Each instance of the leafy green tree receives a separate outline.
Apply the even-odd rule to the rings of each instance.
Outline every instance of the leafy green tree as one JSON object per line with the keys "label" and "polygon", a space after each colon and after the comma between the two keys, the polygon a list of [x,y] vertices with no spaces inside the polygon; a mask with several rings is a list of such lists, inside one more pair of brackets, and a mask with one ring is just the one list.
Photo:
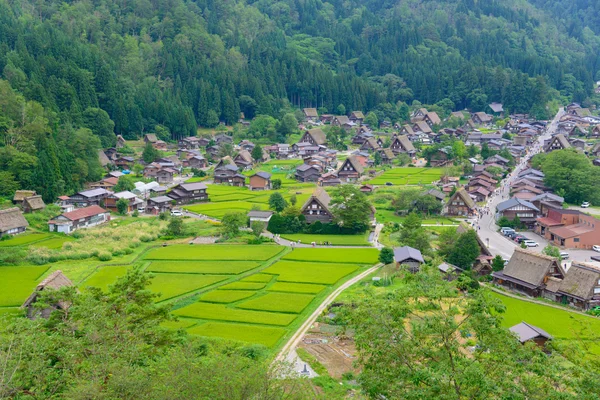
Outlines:
{"label": "leafy green tree", "polygon": [[129,205],[129,201],[123,198],[121,198],[116,202],[117,212],[121,215],[126,215],[128,211]]}
{"label": "leafy green tree", "polygon": [[153,162],[158,158],[159,154],[159,152],[153,147],[151,143],[147,142],[145,146],[142,155],[142,159],[148,164]]}
{"label": "leafy green tree", "polygon": [[421,219],[416,213],[412,212],[404,220],[401,225],[399,238],[401,245],[409,246],[417,249],[423,253],[428,253],[431,247],[429,236],[423,227]]}
{"label": "leafy green tree", "polygon": [[141,164],[137,163],[135,163],[132,168],[132,170],[136,176],[140,176],[142,173],[144,169],[144,168]]}
{"label": "leafy green tree", "polygon": [[211,109],[209,109],[207,114],[206,121],[206,126],[209,128],[214,128],[219,125],[219,116],[215,110]]}
{"label": "leafy green tree", "polygon": [[379,127],[379,121],[377,116],[374,112],[370,112],[365,116],[364,123],[369,125],[371,128],[375,129]]}
{"label": "leafy green tree", "polygon": [[117,183],[113,188],[113,191],[116,193],[126,191],[131,191],[135,189],[135,185],[132,177],[128,175],[124,175],[120,177]]}
{"label": "leafy green tree", "polygon": [[287,203],[279,191],[274,193],[269,196],[269,208],[277,212],[281,212],[287,207]]}
{"label": "leafy green tree", "polygon": [[281,179],[273,179],[271,182],[272,188],[273,190],[277,190],[281,188],[282,183]]}
{"label": "leafy green tree", "polygon": [[298,121],[293,113],[286,113],[281,120],[276,123],[276,130],[279,135],[281,139],[285,139],[288,136],[298,131]]}
{"label": "leafy green tree", "polygon": [[476,259],[480,254],[480,250],[479,243],[477,239],[477,234],[474,230],[470,229],[467,232],[460,234],[453,249],[451,251],[448,257],[448,262],[468,271],[471,268]]}
{"label": "leafy green tree", "polygon": [[230,237],[234,237],[239,235],[239,231],[241,227],[246,226],[247,218],[244,213],[234,212],[226,213],[221,220],[223,228],[225,234]]}
{"label": "leafy green tree", "polygon": [[360,191],[356,186],[348,184],[337,186],[331,193],[330,209],[334,216],[334,220],[338,225],[356,232],[363,232],[368,229],[371,211],[371,207],[365,194]]}
{"label": "leafy green tree", "polygon": [[262,160],[263,155],[263,151],[262,147],[258,144],[252,149],[251,155],[253,159],[257,162],[261,162]]}
{"label": "leafy green tree", "polygon": [[295,206],[297,202],[297,199],[296,194],[292,194],[289,200],[291,206]]}
{"label": "leafy green tree", "polygon": [[346,115],[346,108],[343,104],[339,104],[336,109],[337,114],[340,115]]}
{"label": "leafy green tree", "polygon": [[169,221],[167,228],[167,234],[173,236],[181,236],[183,233],[183,222],[182,218],[176,217],[172,217]]}
{"label": "leafy green tree", "polygon": [[560,261],[561,260],[560,249],[550,244],[547,244],[542,251],[543,254],[553,257],[559,260]]}
{"label": "leafy green tree", "polygon": [[389,247],[385,247],[383,248],[382,248],[379,254],[378,258],[381,263],[385,265],[393,263],[394,259],[394,256],[393,249]]}
{"label": "leafy green tree", "polygon": [[264,230],[265,229],[265,225],[263,222],[259,221],[253,221],[251,224],[251,229],[253,233],[256,238],[259,238],[261,234]]}
{"label": "leafy green tree", "polygon": [[11,197],[19,187],[19,184],[12,173],[7,171],[0,171],[0,196],[4,196]]}
{"label": "leafy green tree", "polygon": [[485,160],[490,157],[491,153],[488,145],[487,142],[484,142],[481,147],[481,152],[480,152],[483,159]]}
{"label": "leafy green tree", "polygon": [[504,269],[504,260],[501,255],[496,255],[492,260],[491,266],[494,271],[500,271]]}
{"label": "leafy green tree", "polygon": [[246,119],[252,120],[255,117],[258,106],[255,100],[251,97],[246,95],[241,95],[238,100],[241,112],[243,112]]}
{"label": "leafy green tree", "polygon": [[114,132],[115,124],[110,118],[107,112],[98,108],[89,108],[84,111],[82,115],[84,126],[90,129],[93,133],[99,137],[103,148],[113,147],[116,143],[116,136]]}
{"label": "leafy green tree", "polygon": [[455,246],[459,236],[455,228],[445,228],[439,233],[438,240],[438,251],[439,255],[446,259],[447,259],[453,250],[454,246]]}

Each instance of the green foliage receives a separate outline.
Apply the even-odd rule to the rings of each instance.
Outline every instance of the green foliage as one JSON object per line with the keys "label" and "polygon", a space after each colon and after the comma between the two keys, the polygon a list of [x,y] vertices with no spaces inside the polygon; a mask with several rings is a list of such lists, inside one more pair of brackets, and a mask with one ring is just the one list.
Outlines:
{"label": "green foliage", "polygon": [[364,123],[370,125],[371,129],[375,129],[379,127],[379,121],[377,116],[374,112],[370,112],[365,116]]}
{"label": "green foliage", "polygon": [[363,232],[368,229],[371,210],[371,206],[365,194],[360,191],[357,186],[347,184],[338,186],[332,191],[331,196],[330,208],[334,216],[335,222],[339,225],[353,232]]}
{"label": "green foliage", "polygon": [[142,158],[144,162],[148,164],[154,162],[159,156],[159,151],[154,148],[150,142],[147,142],[145,146],[142,154]]}
{"label": "green foliage", "polygon": [[251,229],[254,236],[258,238],[261,235],[265,228],[265,223],[260,221],[253,221],[251,224]]}
{"label": "green foliage", "polygon": [[448,261],[453,264],[465,270],[470,270],[473,264],[480,253],[480,249],[475,230],[469,229],[468,231],[459,235],[454,246],[451,250],[448,256]]}
{"label": "green foliage", "polygon": [[258,162],[262,161],[263,153],[262,147],[258,144],[257,143],[253,149],[252,148],[251,157],[257,162]]}
{"label": "green foliage", "polygon": [[547,244],[542,251],[543,254],[553,257],[559,260],[560,262],[561,258],[560,253],[560,249],[550,244]]}
{"label": "green foliage", "polygon": [[135,189],[135,186],[133,177],[128,175],[124,175],[120,177],[117,183],[113,188],[114,192],[116,193],[124,191],[131,191]]}
{"label": "green foliage", "polygon": [[384,247],[380,252],[379,257],[379,261],[384,264],[388,264],[393,263],[394,259],[394,256],[393,249],[389,247]]}
{"label": "green foliage", "polygon": [[281,212],[287,207],[287,203],[279,191],[274,193],[269,196],[269,208],[277,212]]}
{"label": "green foliage", "polygon": [[123,198],[121,198],[116,202],[117,212],[121,215],[125,215],[127,214],[129,205],[129,201]]}
{"label": "green foliage", "polygon": [[[277,190],[281,188],[282,183],[281,179],[273,179],[271,182],[273,191],[274,190]],[[295,202],[294,204],[291,205],[295,205]]]}
{"label": "green foliage", "polygon": [[172,217],[169,221],[166,231],[168,235],[174,236],[178,236],[182,235],[183,231],[183,222],[182,218],[174,217]]}
{"label": "green foliage", "polygon": [[268,293],[262,296],[247,300],[237,304],[237,308],[264,311],[270,311],[286,313],[301,313],[310,303],[314,299],[314,295],[294,293],[284,293],[274,292],[272,293]]}
{"label": "green foliage", "polygon": [[504,269],[504,260],[501,255],[496,255],[492,260],[491,266],[492,266],[493,271],[500,271]]}
{"label": "green foliage", "polygon": [[247,224],[247,218],[244,213],[232,212],[233,213],[228,213],[223,216],[222,221],[223,230],[226,235],[230,237],[234,237],[239,235],[239,229]]}
{"label": "green foliage", "polygon": [[399,239],[402,245],[412,247],[418,249],[424,254],[428,253],[431,247],[429,236],[426,231],[421,225],[421,218],[414,212],[409,214],[402,224],[400,231]]}

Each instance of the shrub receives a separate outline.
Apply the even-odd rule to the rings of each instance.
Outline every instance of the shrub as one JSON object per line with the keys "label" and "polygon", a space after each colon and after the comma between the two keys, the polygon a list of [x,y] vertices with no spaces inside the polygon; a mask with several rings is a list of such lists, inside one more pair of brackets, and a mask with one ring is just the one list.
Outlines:
{"label": "shrub", "polygon": [[393,249],[389,247],[384,247],[381,251],[378,258],[381,263],[385,264],[389,264],[393,262],[394,260],[394,256]]}
{"label": "shrub", "polygon": [[112,258],[112,254],[108,252],[102,252],[97,255],[99,256],[97,256],[100,261],[110,261]]}

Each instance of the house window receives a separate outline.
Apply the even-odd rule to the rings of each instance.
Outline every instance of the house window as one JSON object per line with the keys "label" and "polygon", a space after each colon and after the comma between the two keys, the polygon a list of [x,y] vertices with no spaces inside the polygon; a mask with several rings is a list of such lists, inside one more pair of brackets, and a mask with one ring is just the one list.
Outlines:
{"label": "house window", "polygon": [[572,240],[576,243],[580,242],[580,239],[579,238],[575,238]]}
{"label": "house window", "polygon": [[594,290],[594,294],[600,294],[600,287],[595,287]]}
{"label": "house window", "polygon": [[317,209],[317,204],[312,204],[311,208],[313,209]]}

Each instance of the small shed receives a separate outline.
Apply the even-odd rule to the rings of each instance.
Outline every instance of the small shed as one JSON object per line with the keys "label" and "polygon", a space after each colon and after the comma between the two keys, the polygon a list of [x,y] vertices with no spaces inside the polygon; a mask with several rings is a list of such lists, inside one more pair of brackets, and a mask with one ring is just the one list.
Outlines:
{"label": "small shed", "polygon": [[508,329],[516,334],[520,342],[523,344],[529,341],[533,341],[535,343],[540,346],[544,346],[547,341],[552,339],[553,337],[549,334],[540,328],[529,324],[525,322],[522,322]]}
{"label": "small shed", "polygon": [[17,190],[13,198],[13,203],[21,206],[25,198],[30,197],[36,195],[36,191],[26,190]]}
{"label": "small shed", "polygon": [[27,226],[29,225],[19,208],[15,207],[3,210],[0,210],[0,237],[7,235],[13,235],[21,233],[25,231]]}
{"label": "small shed", "polygon": [[408,266],[411,272],[418,272],[420,265],[424,263],[423,256],[419,250],[408,246],[398,247],[393,250],[394,254],[394,258],[397,266],[406,265]]}
{"label": "small shed", "polygon": [[41,195],[36,195],[34,196],[28,197],[23,200],[23,211],[26,213],[43,210],[46,206],[43,200]]}
{"label": "small shed", "polygon": [[263,211],[253,210],[255,211],[250,211],[247,215],[249,218],[250,222],[258,221],[261,222],[268,223],[272,217],[273,213],[272,211]]}
{"label": "small shed", "polygon": [[41,292],[47,289],[57,290],[63,287],[68,287],[73,286],[73,283],[63,274],[61,270],[57,270],[50,275],[39,284],[37,286],[32,294],[27,299],[21,307],[27,309],[27,317],[31,319],[35,319],[39,317],[48,318],[52,311],[59,309],[68,309],[69,303],[59,300],[54,304],[53,304],[42,310],[36,310],[33,306]]}

